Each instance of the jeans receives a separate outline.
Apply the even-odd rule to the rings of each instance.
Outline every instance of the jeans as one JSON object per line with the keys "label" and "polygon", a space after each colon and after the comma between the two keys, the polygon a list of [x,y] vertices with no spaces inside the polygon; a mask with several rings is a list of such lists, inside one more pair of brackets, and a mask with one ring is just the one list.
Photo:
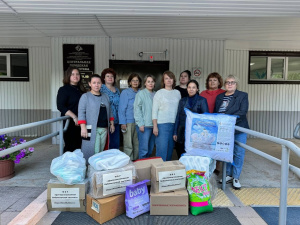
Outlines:
{"label": "jeans", "polygon": [[[245,149],[235,144],[234,143],[233,162],[232,164],[228,163],[227,164],[226,172],[228,176],[231,176],[236,179],[239,179],[240,175],[242,171],[243,163],[244,163]],[[238,133],[240,134],[235,134],[235,141],[237,141],[246,144],[247,138],[247,134],[245,133]]]}
{"label": "jeans", "polygon": [[119,149],[120,147],[120,125],[118,124],[113,125],[115,126],[115,131],[113,133],[109,132],[109,149]]}
{"label": "jeans", "polygon": [[155,142],[156,144],[156,156],[162,157],[161,158],[165,161],[170,161],[172,158],[174,143],[173,139],[174,123],[165,123],[161,124],[158,124],[158,135]]}
{"label": "jeans", "polygon": [[144,132],[142,132],[140,131],[138,126],[136,126],[137,136],[138,134],[139,146],[139,159],[146,158],[150,157],[152,153],[154,147],[155,141],[155,136],[153,133],[153,128],[151,127],[144,127]]}
{"label": "jeans", "polygon": [[96,131],[95,148],[95,154],[103,151],[106,143],[107,134],[108,130],[107,128],[103,128],[97,127]]}

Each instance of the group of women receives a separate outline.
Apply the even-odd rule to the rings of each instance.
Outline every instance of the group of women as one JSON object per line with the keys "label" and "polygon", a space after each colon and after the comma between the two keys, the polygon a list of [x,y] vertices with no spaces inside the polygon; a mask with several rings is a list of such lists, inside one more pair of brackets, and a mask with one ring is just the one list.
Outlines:
{"label": "group of women", "polygon": [[[132,73],[128,79],[128,88],[120,92],[116,85],[116,72],[110,68],[104,69],[100,76],[96,74],[90,76],[89,81],[90,91],[86,93],[82,85],[79,70],[71,66],[66,72],[63,81],[64,85],[59,89],[57,97],[57,106],[62,116],[68,115],[73,119],[64,135],[65,146],[64,151],[72,151],[80,147],[86,159],[93,155],[106,149],[120,148],[120,131],[123,135],[123,151],[133,160],[150,157],[155,144],[156,148],[156,156],[160,156],[165,161],[171,160],[175,141],[178,158],[184,153],[185,131],[185,124],[186,116],[183,108],[187,108],[196,113],[223,113],[238,116],[236,125],[246,128],[250,128],[246,117],[248,109],[248,93],[238,91],[238,78],[233,75],[227,76],[224,83],[225,90],[221,89],[223,85],[222,77],[217,73],[210,73],[206,80],[206,89],[199,94],[199,83],[195,80],[191,80],[191,72],[186,70],[181,73],[179,80],[180,84],[176,87],[176,76],[170,71],[165,71],[162,76],[161,83],[161,89],[156,92],[154,90],[156,79],[151,74],[146,75],[143,81],[138,74]],[[233,182],[234,188],[240,188],[239,179],[244,160],[245,150],[239,146],[235,144],[233,162],[227,165],[227,171],[226,182]],[[235,140],[246,144],[247,134],[236,131]],[[220,169],[218,164],[216,172]]]}

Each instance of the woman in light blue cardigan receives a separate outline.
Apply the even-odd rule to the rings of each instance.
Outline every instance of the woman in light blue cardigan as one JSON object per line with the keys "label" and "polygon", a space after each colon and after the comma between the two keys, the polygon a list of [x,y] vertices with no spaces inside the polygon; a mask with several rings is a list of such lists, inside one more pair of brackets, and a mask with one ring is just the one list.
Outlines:
{"label": "woman in light blue cardigan", "polygon": [[141,79],[139,75],[133,72],[128,79],[129,88],[123,90],[120,96],[119,108],[118,113],[119,119],[119,123],[121,127],[123,135],[123,140],[124,152],[129,156],[132,161],[138,159],[138,142],[137,133],[135,127],[134,113],[133,106],[136,94],[137,94],[141,85]]}
{"label": "woman in light blue cardigan", "polygon": [[135,98],[134,107],[134,117],[136,125],[136,130],[138,135],[139,145],[139,159],[144,158],[150,157],[152,153],[155,141],[155,135],[153,134],[152,111],[153,98],[155,94],[153,90],[155,86],[155,77],[152,75],[146,75],[144,79],[144,84],[145,88],[138,93]]}

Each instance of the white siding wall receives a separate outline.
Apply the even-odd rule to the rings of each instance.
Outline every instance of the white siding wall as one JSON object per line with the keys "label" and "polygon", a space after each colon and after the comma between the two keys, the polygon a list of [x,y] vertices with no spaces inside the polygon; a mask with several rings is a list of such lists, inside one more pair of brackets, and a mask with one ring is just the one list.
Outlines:
{"label": "white siding wall", "polygon": [[[157,38],[112,38],[112,52],[118,60],[149,60],[149,55],[145,54],[142,58],[137,54],[140,52],[160,52],[168,50],[167,58],[170,62],[170,69],[176,76],[178,79],[180,72],[187,69],[191,70],[195,67],[201,67],[203,71],[201,77],[196,79],[200,84],[200,90],[205,89],[205,80],[208,74],[216,71],[223,75],[224,60],[223,62],[224,54],[224,41],[216,40],[183,39]],[[154,56],[154,60],[165,60],[164,54],[151,54]]]}
{"label": "white siding wall", "polygon": [[[248,84],[248,72],[249,50],[275,50],[290,51],[292,49],[284,46],[277,43],[276,48],[274,43],[270,43],[265,45],[259,49],[255,43],[244,43],[244,45],[240,43],[238,47],[234,46],[231,41],[229,48],[226,44],[225,57],[225,75],[234,74],[240,78],[239,90],[247,92],[249,95],[249,110],[248,117],[251,129],[281,138],[293,138],[293,130],[297,123],[300,122],[300,103],[298,99],[300,95],[300,85],[296,84]],[[269,44],[272,48],[267,48]],[[293,49],[295,51],[300,49]]]}
{"label": "white siding wall", "polygon": [[[50,78],[51,62],[50,49],[46,41],[36,42],[37,46],[32,42],[25,39],[22,41],[4,40],[0,39],[0,48],[29,48],[29,82],[17,81],[16,82],[10,81],[0,81],[0,94],[1,98],[0,105],[0,128],[8,127],[48,119],[51,117],[51,100],[50,91],[51,87]],[[40,136],[50,132],[50,126],[43,126],[18,132],[13,133],[10,135],[19,136]]]}

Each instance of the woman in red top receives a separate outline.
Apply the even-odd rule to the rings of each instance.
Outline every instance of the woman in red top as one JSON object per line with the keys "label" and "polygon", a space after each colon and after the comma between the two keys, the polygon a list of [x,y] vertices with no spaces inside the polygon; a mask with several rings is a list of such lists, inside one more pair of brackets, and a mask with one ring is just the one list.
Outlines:
{"label": "woman in red top", "polygon": [[[207,90],[202,91],[199,95],[205,98],[206,98],[208,104],[209,112],[212,113],[213,113],[215,106],[216,97],[220,94],[226,91],[220,88],[223,86],[223,82],[222,77],[216,72],[212,72],[214,73],[209,74],[206,80],[206,88]],[[217,175],[219,175],[221,168],[221,163],[218,161],[217,160],[216,168],[214,172]]]}
{"label": "woman in red top", "polygon": [[226,91],[220,88],[223,86],[223,82],[222,77],[216,72],[212,72],[214,73],[209,74],[206,80],[206,88],[207,90],[202,91],[200,94],[200,96],[205,97],[207,100],[209,111],[211,113],[213,113],[215,105],[215,103],[217,95],[221,94],[222,93]]}

